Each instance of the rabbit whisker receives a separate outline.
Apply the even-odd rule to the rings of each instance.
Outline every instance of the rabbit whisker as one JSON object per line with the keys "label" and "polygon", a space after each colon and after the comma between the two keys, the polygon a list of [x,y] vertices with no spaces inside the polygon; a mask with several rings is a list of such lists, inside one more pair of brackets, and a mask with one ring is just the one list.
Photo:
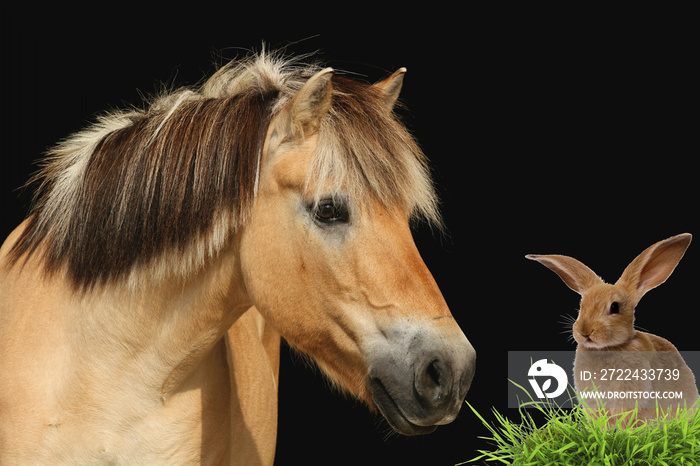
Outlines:
{"label": "rabbit whisker", "polygon": [[566,314],[559,316],[562,318],[558,321],[565,326],[564,330],[563,330],[558,333],[562,334],[566,334],[568,343],[574,343],[575,341],[573,334],[573,324],[576,320],[576,317]]}

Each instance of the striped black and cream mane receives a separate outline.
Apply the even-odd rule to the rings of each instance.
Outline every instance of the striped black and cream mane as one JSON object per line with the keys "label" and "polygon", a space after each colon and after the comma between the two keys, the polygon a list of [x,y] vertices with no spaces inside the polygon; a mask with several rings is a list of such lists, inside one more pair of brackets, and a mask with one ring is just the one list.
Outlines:
{"label": "striped black and cream mane", "polygon": [[[11,252],[15,262],[40,253],[48,273],[64,269],[79,288],[129,277],[139,269],[158,275],[187,272],[202,265],[221,250],[233,232],[245,225],[256,195],[263,145],[270,121],[319,67],[306,65],[265,52],[222,67],[198,89],[179,89],[154,99],[143,109],[111,113],[54,147],[34,180],[38,185],[35,204],[26,227]],[[392,207],[439,224],[436,199],[423,154],[416,143],[372,85],[342,76],[333,76],[333,106],[319,129],[318,145],[309,176],[349,192],[360,200],[370,196]]]}

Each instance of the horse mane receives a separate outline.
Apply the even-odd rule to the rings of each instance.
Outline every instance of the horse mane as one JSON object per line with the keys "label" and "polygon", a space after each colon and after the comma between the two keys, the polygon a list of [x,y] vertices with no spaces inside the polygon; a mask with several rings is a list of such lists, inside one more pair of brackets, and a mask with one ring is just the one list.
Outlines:
{"label": "horse mane", "polygon": [[[86,287],[131,276],[146,266],[152,275],[163,277],[175,273],[184,274],[202,265],[221,250],[232,233],[245,224],[255,198],[263,145],[270,120],[320,67],[264,52],[223,66],[198,89],[178,89],[152,99],[144,108],[115,112],[100,117],[96,123],[59,143],[48,154],[43,166],[31,182],[37,184],[34,205],[25,229],[11,250],[12,263],[41,253],[47,273],[64,269],[77,287]],[[440,224],[436,199],[424,156],[411,136],[370,85],[341,76],[333,76],[333,106],[319,129],[319,142],[310,176],[363,197],[370,195],[389,205],[403,207],[408,213]]]}

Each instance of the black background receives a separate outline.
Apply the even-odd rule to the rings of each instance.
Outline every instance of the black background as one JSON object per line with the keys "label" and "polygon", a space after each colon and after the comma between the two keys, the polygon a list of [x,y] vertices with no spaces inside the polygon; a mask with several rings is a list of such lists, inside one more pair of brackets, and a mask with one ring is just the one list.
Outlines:
{"label": "black background", "polygon": [[[32,194],[19,190],[45,149],[88,123],[103,110],[142,103],[142,96],[158,91],[161,85],[194,85],[215,70],[214,62],[221,63],[259,48],[262,42],[293,54],[317,52],[316,59],[369,81],[377,81],[403,65],[408,68],[402,99],[408,108],[401,115],[431,160],[448,230],[446,236],[418,228],[416,242],[461,327],[478,352],[477,373],[467,399],[489,420],[491,406],[516,418],[506,407],[507,350],[570,350],[561,315],[576,315],[578,299],[553,273],[523,257],[526,253],[561,253],[579,258],[608,281],[615,281],[626,264],[651,243],[681,232],[698,233],[697,142],[697,36],[686,21],[689,12],[649,10],[570,10],[496,7],[488,12],[472,8],[407,12],[391,11],[384,17],[345,3],[299,12],[271,7],[251,11],[226,11],[201,4],[153,16],[137,11],[27,11],[2,18],[2,114],[1,155],[3,238],[26,216]],[[300,460],[305,464],[452,464],[469,459],[489,444],[478,438],[487,432],[466,406],[456,421],[425,437],[406,438],[390,433],[389,427],[359,404],[330,390],[320,374],[284,347],[281,371],[278,465]],[[698,350],[695,295],[700,248],[693,243],[672,279],[646,296],[637,308],[637,325],[671,340],[679,349]]]}

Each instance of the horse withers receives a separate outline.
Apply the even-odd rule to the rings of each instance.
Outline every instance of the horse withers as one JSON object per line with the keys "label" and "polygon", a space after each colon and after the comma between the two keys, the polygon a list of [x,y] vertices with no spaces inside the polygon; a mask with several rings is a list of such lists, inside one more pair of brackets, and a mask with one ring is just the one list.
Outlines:
{"label": "horse withers", "polygon": [[424,154],[393,112],[406,69],[372,85],[337,75],[332,71],[265,53],[224,66],[198,89],[181,89],[156,98],[143,109],[112,113],[54,147],[36,179],[36,203],[29,217],[9,236],[0,251],[0,463],[272,464],[275,450],[280,336],[313,359],[335,385],[381,413],[395,431],[405,435],[426,434],[456,418],[474,374],[475,352],[452,315],[414,243],[409,224],[416,218],[440,225],[437,203]]}

